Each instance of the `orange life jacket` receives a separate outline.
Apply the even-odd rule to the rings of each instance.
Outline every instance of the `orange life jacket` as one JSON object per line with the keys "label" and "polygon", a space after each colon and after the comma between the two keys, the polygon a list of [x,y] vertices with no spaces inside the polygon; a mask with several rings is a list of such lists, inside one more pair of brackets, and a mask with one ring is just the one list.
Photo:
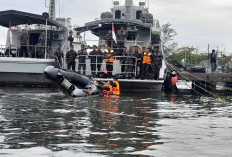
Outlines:
{"label": "orange life jacket", "polygon": [[111,50],[110,52],[107,50],[105,51],[107,56],[105,58],[105,62],[109,62],[113,63],[114,61],[114,57],[112,55],[114,52],[114,50]]}
{"label": "orange life jacket", "polygon": [[151,62],[151,55],[153,54],[149,52],[148,55],[145,51],[144,53],[143,60],[143,64],[149,64],[150,66]]}
{"label": "orange life jacket", "polygon": [[119,82],[117,81],[113,81],[116,85],[117,86],[112,88],[114,96],[115,95],[120,95],[120,89]]}
{"label": "orange life jacket", "polygon": [[110,90],[109,91],[104,89],[102,89],[102,93],[104,97],[109,97],[113,94],[113,90],[111,85],[104,85],[104,87],[109,87]]}

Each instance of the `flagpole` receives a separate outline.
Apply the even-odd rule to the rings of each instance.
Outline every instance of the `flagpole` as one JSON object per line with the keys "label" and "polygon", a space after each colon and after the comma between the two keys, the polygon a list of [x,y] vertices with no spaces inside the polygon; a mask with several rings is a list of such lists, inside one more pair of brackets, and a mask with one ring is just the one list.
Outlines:
{"label": "flagpole", "polygon": [[9,39],[10,44],[9,49],[9,56],[10,58],[11,50],[11,40],[13,39],[10,39],[11,37],[10,33],[11,35],[11,22],[9,20],[9,37],[10,41]]}

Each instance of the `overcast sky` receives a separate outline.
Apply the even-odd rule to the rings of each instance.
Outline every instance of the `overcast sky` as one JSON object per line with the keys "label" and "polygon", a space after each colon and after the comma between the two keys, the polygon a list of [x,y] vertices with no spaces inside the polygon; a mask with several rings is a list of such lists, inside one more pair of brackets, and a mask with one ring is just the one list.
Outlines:
{"label": "overcast sky", "polygon": [[[207,46],[209,43],[211,49],[216,49],[218,45],[220,51],[223,51],[225,47],[227,54],[232,53],[232,0],[150,0],[150,6],[149,10],[154,16],[154,18],[160,21],[161,25],[167,23],[171,23],[173,28],[177,31],[178,34],[175,39],[180,45],[185,46],[191,46],[198,47],[200,50],[205,51],[207,50]],[[72,25],[76,24],[80,26],[84,25],[84,23],[92,21],[96,18],[100,17],[101,12],[109,11],[112,6],[112,0],[56,0],[61,2],[61,6],[57,5],[57,16],[59,16],[59,8],[62,17],[72,17]],[[14,0],[10,1],[4,0],[0,0],[0,11],[12,9],[34,13],[41,14],[46,11],[45,4],[44,0]],[[5,44],[6,36],[6,29],[0,27],[0,44]]]}

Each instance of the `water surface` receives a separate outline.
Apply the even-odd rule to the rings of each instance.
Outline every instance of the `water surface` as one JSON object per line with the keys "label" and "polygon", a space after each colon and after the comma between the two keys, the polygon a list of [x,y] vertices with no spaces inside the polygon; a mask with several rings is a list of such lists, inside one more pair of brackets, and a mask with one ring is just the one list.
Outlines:
{"label": "water surface", "polygon": [[[167,95],[161,92],[145,92],[129,94],[128,92],[123,92],[119,98],[104,98],[99,96],[83,98],[72,98],[63,94],[57,90],[45,89],[9,88],[0,88],[0,156],[23,156],[21,157],[30,156],[88,156],[163,156],[167,157],[180,156],[232,156],[232,104],[221,100],[209,97],[198,96],[188,91],[183,91],[176,95]],[[228,99],[232,98],[228,95]]]}

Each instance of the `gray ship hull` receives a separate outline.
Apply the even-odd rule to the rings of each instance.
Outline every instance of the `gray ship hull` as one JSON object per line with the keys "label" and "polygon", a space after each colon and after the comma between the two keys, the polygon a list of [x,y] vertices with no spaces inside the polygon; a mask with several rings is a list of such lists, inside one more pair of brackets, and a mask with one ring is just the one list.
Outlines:
{"label": "gray ship hull", "polygon": [[50,81],[46,79],[44,75],[43,74],[44,69],[48,66],[53,64],[53,59],[41,59],[21,58],[15,58],[7,57],[5,58],[0,58],[0,85],[3,86],[46,86],[50,84]]}
{"label": "gray ship hull", "polygon": [[[163,87],[164,80],[143,80],[127,79],[119,79],[118,82],[119,80],[120,88],[121,90],[130,92],[131,91],[140,91],[138,92],[145,91],[151,91],[155,92],[163,90],[162,89],[162,85]],[[98,81],[112,81],[112,79],[106,79],[105,79],[98,78],[94,80]]]}

